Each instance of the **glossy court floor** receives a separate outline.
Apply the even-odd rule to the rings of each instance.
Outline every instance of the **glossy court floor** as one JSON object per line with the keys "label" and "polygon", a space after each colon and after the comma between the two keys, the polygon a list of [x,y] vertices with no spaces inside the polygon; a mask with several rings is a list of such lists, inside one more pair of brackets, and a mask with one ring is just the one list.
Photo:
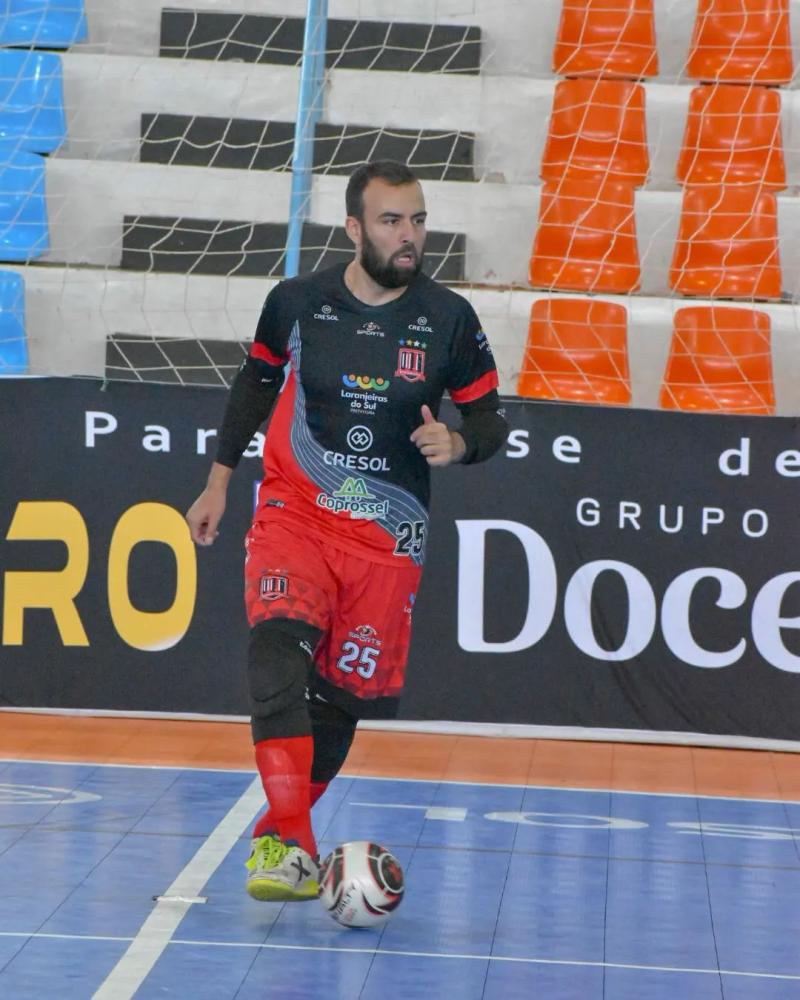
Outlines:
{"label": "glossy court floor", "polygon": [[118,999],[163,997],[256,1000],[432,1000],[531,1000],[647,1000],[798,1000],[800,992],[800,755],[677,747],[360,732],[345,771],[314,810],[322,852],[348,839],[374,839],[393,849],[407,872],[407,898],[383,932],[351,931],[336,926],[317,902],[288,905],[255,903],[243,891],[249,829],[263,799],[251,767],[248,726],[236,723],[173,722],[0,713],[0,998]]}

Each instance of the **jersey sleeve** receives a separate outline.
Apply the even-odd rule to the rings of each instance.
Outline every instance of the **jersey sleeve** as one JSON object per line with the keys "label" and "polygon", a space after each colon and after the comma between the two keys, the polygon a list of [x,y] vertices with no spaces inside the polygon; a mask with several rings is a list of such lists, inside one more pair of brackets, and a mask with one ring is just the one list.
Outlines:
{"label": "jersey sleeve", "polygon": [[284,290],[279,283],[268,294],[259,318],[254,338],[249,351],[249,356],[262,364],[258,367],[281,371],[289,360],[288,343],[291,330],[290,318],[286,314]]}
{"label": "jersey sleeve", "polygon": [[450,368],[447,388],[453,401],[457,404],[471,403],[498,388],[499,382],[496,366],[488,340],[475,311],[467,301],[463,300],[451,347]]}

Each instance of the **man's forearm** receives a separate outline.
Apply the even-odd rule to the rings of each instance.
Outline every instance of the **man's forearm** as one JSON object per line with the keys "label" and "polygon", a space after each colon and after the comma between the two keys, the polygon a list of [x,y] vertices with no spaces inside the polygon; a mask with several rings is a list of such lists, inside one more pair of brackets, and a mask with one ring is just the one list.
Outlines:
{"label": "man's forearm", "polygon": [[210,490],[216,490],[227,491],[228,485],[235,469],[214,461],[209,472],[206,488]]}
{"label": "man's forearm", "polygon": [[258,362],[249,357],[242,366],[234,379],[219,434],[216,458],[216,463],[234,470],[253,436],[270,414],[278,395],[283,379],[282,373],[275,375],[273,369],[267,369],[268,378]]}

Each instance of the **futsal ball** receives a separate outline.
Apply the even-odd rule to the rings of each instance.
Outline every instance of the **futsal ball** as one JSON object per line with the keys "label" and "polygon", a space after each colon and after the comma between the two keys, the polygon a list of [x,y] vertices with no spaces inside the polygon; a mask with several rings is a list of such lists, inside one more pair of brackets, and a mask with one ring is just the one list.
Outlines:
{"label": "futsal ball", "polygon": [[320,899],[330,916],[341,925],[354,928],[376,928],[385,923],[402,901],[404,890],[404,875],[399,862],[386,848],[368,841],[352,841],[335,848],[322,862],[320,872]]}

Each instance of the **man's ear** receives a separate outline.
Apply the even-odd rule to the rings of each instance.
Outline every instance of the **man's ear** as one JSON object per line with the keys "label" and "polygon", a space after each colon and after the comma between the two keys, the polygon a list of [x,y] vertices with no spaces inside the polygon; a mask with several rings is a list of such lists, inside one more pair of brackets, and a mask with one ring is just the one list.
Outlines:
{"label": "man's ear", "polygon": [[347,216],[345,222],[345,229],[348,236],[354,245],[358,246],[361,242],[362,232],[362,226],[360,220],[352,216]]}

